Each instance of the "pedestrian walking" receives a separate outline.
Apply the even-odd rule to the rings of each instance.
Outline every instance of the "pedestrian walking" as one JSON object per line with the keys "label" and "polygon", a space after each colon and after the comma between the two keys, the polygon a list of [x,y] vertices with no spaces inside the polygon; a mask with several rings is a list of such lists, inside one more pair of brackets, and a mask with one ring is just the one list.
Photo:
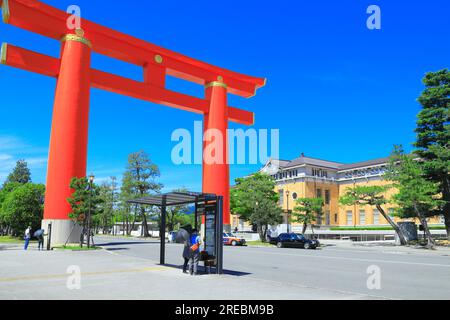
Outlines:
{"label": "pedestrian walking", "polygon": [[193,229],[190,239],[190,248],[189,269],[189,273],[192,275],[197,275],[198,265],[200,257],[200,248],[201,242],[200,237],[197,230]]}
{"label": "pedestrian walking", "polygon": [[192,230],[192,228],[189,224],[185,226],[181,227],[174,237],[174,241],[178,243],[184,243],[183,252],[182,251],[182,256],[184,260],[183,269],[183,273],[187,273],[187,269],[190,257],[190,238]]}
{"label": "pedestrian walking", "polygon": [[28,227],[25,231],[24,239],[25,241],[24,250],[27,250],[28,248],[31,237],[31,228],[29,225]]}

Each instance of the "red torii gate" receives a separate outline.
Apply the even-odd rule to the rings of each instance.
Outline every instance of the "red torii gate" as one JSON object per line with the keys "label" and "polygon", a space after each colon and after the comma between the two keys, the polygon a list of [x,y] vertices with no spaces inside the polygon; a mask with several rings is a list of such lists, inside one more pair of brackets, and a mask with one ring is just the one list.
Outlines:
{"label": "red torii gate", "polygon": [[[72,194],[68,184],[72,177],[86,177],[89,105],[91,87],[97,88],[148,101],[204,115],[204,130],[217,129],[226,137],[228,120],[246,125],[252,125],[254,121],[254,113],[227,106],[227,92],[247,98],[254,96],[257,89],[265,85],[265,79],[245,75],[211,65],[88,21],[81,18],[81,29],[67,30],[68,13],[36,0],[0,0],[3,22],[63,42],[59,59],[4,43],[1,48],[1,63],[10,66],[57,78],[50,142],[44,214],[44,220],[68,220],[68,214],[71,209],[66,199]],[[225,139],[223,146],[223,162],[210,164],[203,161],[203,192],[212,193],[224,196],[224,225],[230,225],[228,146]],[[140,82],[91,68],[91,51],[143,67],[144,81]],[[165,89],[166,74],[205,86],[205,98],[203,99]]]}

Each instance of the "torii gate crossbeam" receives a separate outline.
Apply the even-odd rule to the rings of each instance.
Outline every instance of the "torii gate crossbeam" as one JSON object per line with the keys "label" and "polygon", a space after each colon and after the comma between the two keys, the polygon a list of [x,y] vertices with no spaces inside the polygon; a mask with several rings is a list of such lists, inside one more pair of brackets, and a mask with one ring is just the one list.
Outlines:
{"label": "torii gate crossbeam", "polygon": [[[0,0],[3,22],[62,42],[59,59],[4,43],[1,48],[1,63],[14,67],[57,78],[50,143],[44,215],[45,220],[68,222],[71,209],[66,199],[72,194],[69,185],[71,177],[86,177],[90,87],[97,88],[148,101],[204,115],[204,130],[217,129],[225,136],[229,121],[251,126],[254,122],[254,113],[228,106],[227,95],[229,93],[248,98],[254,96],[257,89],[265,85],[265,79],[248,76],[214,66],[91,22],[81,18],[81,29],[67,30],[68,13],[36,0]],[[203,192],[212,193],[224,196],[224,225],[230,225],[228,145],[223,143],[223,161],[211,164],[203,162]],[[91,51],[143,67],[144,81],[140,82],[91,68]],[[205,98],[203,99],[165,89],[166,74],[205,86]]]}

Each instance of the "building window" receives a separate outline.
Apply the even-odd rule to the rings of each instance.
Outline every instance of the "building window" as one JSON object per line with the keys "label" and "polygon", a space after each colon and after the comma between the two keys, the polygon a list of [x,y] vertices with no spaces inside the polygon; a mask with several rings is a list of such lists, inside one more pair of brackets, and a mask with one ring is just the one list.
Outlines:
{"label": "building window", "polygon": [[316,189],[316,196],[317,198],[321,198],[322,196],[322,189]]}
{"label": "building window", "polygon": [[278,191],[279,195],[279,205],[281,205],[282,206],[284,202],[284,191],[285,190],[281,189]]}
{"label": "building window", "polygon": [[298,195],[295,191],[292,195],[292,197],[295,201],[298,197]]}
{"label": "building window", "polygon": [[329,205],[330,203],[330,190],[325,190],[325,204]]}
{"label": "building window", "polygon": [[319,169],[314,169],[313,167],[312,172],[312,176],[319,177],[328,177],[328,175],[327,171]]}
{"label": "building window", "polygon": [[359,221],[360,223],[358,224],[362,225],[366,225],[366,215],[365,210],[360,210],[359,213]]}
{"label": "building window", "polygon": [[326,211],[325,218],[325,223],[326,225],[330,225],[331,224],[330,217],[330,211]]}
{"label": "building window", "polygon": [[338,224],[338,214],[335,214],[334,217],[334,223],[337,224]]}
{"label": "building window", "polygon": [[440,222],[441,224],[445,224],[445,219],[444,215],[441,215],[440,218]]}
{"label": "building window", "polygon": [[378,209],[374,209],[373,212],[373,224],[375,225],[379,225],[380,223],[380,211],[379,213]]}
{"label": "building window", "polygon": [[353,212],[351,211],[347,211],[346,214],[347,225],[349,226],[353,226]]}

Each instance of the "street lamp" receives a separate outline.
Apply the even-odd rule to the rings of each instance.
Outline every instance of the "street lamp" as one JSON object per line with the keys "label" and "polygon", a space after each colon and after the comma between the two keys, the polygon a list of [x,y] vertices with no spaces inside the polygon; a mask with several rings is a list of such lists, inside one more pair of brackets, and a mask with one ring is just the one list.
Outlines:
{"label": "street lamp", "polygon": [[290,233],[289,226],[289,197],[290,193],[288,189],[286,192],[287,202],[287,213],[286,215],[287,231],[288,235]]}
{"label": "street lamp", "polygon": [[89,177],[89,209],[88,213],[87,230],[87,247],[90,248],[91,230],[91,209],[92,193],[94,178],[95,178],[93,174],[92,173]]}
{"label": "street lamp", "polygon": [[[254,214],[256,217],[256,211],[259,204],[258,200],[257,202],[256,200],[254,210]],[[251,228],[254,228],[254,224],[253,227]]]}

